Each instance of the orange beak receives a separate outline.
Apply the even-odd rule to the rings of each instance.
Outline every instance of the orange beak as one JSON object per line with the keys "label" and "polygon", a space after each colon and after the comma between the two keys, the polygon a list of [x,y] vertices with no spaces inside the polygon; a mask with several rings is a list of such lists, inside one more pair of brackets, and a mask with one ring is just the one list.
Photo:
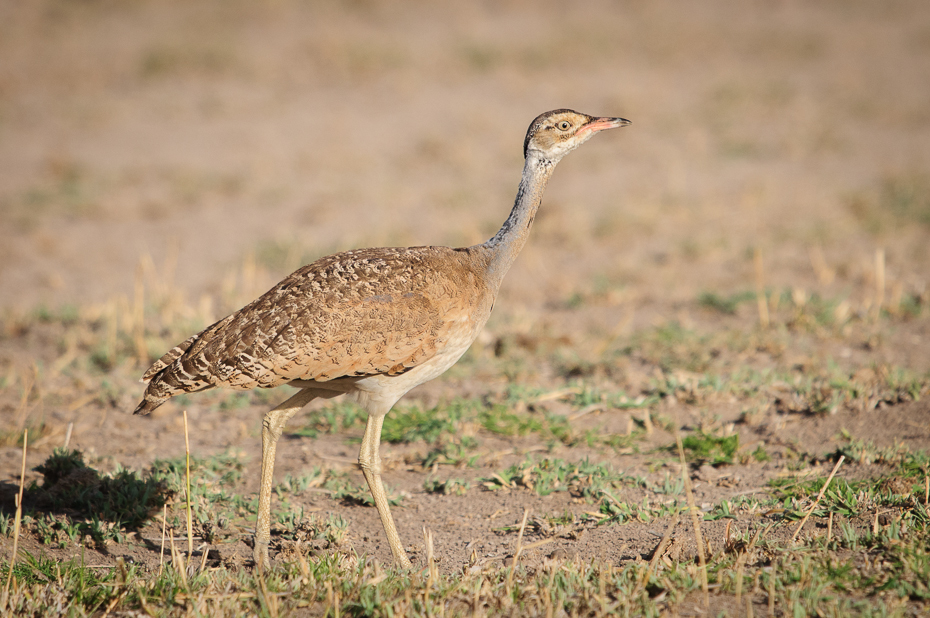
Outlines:
{"label": "orange beak", "polygon": [[582,131],[587,131],[596,132],[604,130],[623,127],[631,124],[631,122],[623,118],[607,117],[602,117],[595,119],[583,127]]}

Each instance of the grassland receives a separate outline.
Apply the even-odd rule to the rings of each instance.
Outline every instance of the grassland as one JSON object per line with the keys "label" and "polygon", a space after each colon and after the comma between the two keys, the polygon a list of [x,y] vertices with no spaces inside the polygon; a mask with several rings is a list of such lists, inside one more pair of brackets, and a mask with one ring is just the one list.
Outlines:
{"label": "grassland", "polygon": [[[751,350],[802,347],[808,338],[839,342],[864,330],[879,334],[905,327],[921,315],[886,312],[836,323],[834,314],[811,301],[769,313],[769,326],[698,333],[672,324],[637,333],[602,350],[603,358],[579,368],[563,345],[541,351],[497,341],[465,358],[456,379],[469,383],[475,374],[503,374],[542,357],[554,376],[541,387],[513,381],[475,397],[427,398],[401,405],[388,417],[382,434],[389,450],[387,485],[419,567],[410,573],[392,571],[375,519],[360,516],[372,501],[350,458],[364,427],[364,414],[351,404],[336,401],[316,408],[289,429],[289,450],[301,441],[315,457],[310,465],[285,464],[274,491],[274,570],[261,575],[251,570],[247,542],[256,509],[254,478],[256,419],[242,446],[193,454],[190,464],[191,528],[187,526],[188,480],[185,456],[124,468],[118,457],[58,447],[32,470],[20,514],[8,506],[0,516],[0,536],[20,547],[15,562],[4,567],[6,609],[18,615],[140,612],[155,615],[289,615],[295,612],[332,615],[654,615],[708,611],[760,615],[918,615],[928,607],[928,550],[928,461],[923,423],[930,386],[927,376],[896,366],[855,368],[837,359],[814,371],[786,365],[776,353],[773,368],[732,367],[732,359]],[[40,453],[62,438],[56,422],[29,410],[53,408],[81,379],[92,393],[109,380],[109,390],[83,403],[99,410],[134,396],[139,346],[133,325],[111,329],[80,311],[37,312],[6,323],[6,344],[46,339],[45,352],[66,356],[35,363],[35,376],[5,376],[20,392],[19,425],[4,433],[9,450],[23,447],[22,431]],[[193,409],[217,408],[226,419],[247,418],[269,402],[267,394],[218,393]],[[610,374],[620,358],[651,369],[649,379],[637,388]],[[188,324],[143,329],[145,348],[162,346]],[[867,441],[845,429],[865,416],[884,419]],[[174,412],[162,416],[159,429],[182,437]],[[164,318],[153,306],[143,313],[148,325]],[[691,519],[701,523],[703,555],[699,552]],[[729,307],[712,304],[708,310],[729,315]],[[61,337],[82,342],[71,352]],[[695,307],[709,307],[704,294],[693,301]],[[423,531],[412,540],[412,518]],[[19,488],[6,482],[8,499]]]}

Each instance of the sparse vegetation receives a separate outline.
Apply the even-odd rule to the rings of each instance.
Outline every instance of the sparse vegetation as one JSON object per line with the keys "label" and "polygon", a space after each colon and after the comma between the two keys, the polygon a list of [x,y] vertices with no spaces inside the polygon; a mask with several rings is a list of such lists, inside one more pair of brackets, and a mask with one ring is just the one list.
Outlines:
{"label": "sparse vegetation", "polygon": [[737,433],[727,436],[714,436],[702,432],[697,434],[688,435],[682,439],[683,448],[689,453],[689,458],[701,462],[705,462],[714,465],[732,464],[739,446],[739,437]]}
{"label": "sparse vegetation", "polygon": [[850,211],[869,231],[875,234],[893,233],[906,226],[916,224],[930,227],[930,179],[924,174],[916,174],[892,175],[884,178],[874,190],[857,194],[849,198],[847,203]]}
{"label": "sparse vegetation", "polygon": [[[38,510],[62,513],[89,521],[82,524],[82,530],[91,531],[98,540],[104,539],[100,529],[117,530],[123,527],[130,529],[137,528],[148,520],[154,511],[165,502],[166,488],[154,477],[141,478],[134,472],[120,468],[113,475],[103,475],[84,464],[82,452],[59,449],[35,470],[44,476],[41,485],[34,483],[27,489],[26,497]],[[40,526],[46,525],[44,520],[38,520]],[[68,536],[74,539],[75,534],[69,531]]]}
{"label": "sparse vegetation", "polygon": [[[558,499],[563,511],[535,513],[524,528],[518,520],[493,525],[493,533],[512,546],[522,527],[525,546],[570,541],[599,530],[630,530],[636,525],[665,526],[690,511],[672,437],[680,431],[691,474],[723,487],[741,470],[766,465],[780,471],[759,493],[715,498],[700,506],[702,526],[737,526],[707,552],[707,577],[719,602],[742,593],[755,604],[804,614],[816,608],[827,615],[891,611],[892,606],[924,607],[927,601],[928,462],[926,452],[897,447],[878,448],[841,430],[835,452],[814,452],[767,443],[742,443],[741,431],[773,418],[846,418],[924,399],[930,388],[928,376],[906,367],[880,364],[855,365],[834,357],[813,365],[786,363],[785,352],[807,335],[838,337],[835,304],[820,308],[818,296],[783,295],[785,322],[767,331],[703,331],[673,322],[636,332],[620,350],[605,348],[606,361],[571,361],[584,370],[568,370],[564,351],[554,348],[543,354],[561,380],[544,388],[519,381],[477,398],[456,398],[427,407],[412,403],[400,406],[385,420],[384,440],[410,452],[407,461],[420,476],[415,487],[388,489],[392,506],[407,507],[432,493],[444,500],[475,500],[485,494]],[[396,573],[354,552],[353,522],[341,513],[321,517],[307,503],[322,500],[329,510],[370,507],[371,496],[360,475],[344,465],[312,464],[298,474],[282,474],[274,488],[273,535],[279,563],[263,580],[210,548],[241,544],[256,512],[255,496],[243,490],[249,463],[239,451],[192,458],[194,535],[200,545],[183,571],[179,550],[158,572],[118,561],[104,573],[77,560],[52,561],[45,552],[70,554],[132,546],[143,529],[151,552],[161,521],[158,507],[166,502],[168,536],[183,530],[184,460],[158,460],[142,475],[116,466],[112,474],[99,473],[79,452],[58,450],[35,469],[43,478],[29,487],[20,534],[35,540],[35,548],[20,551],[7,607],[28,614],[38,597],[25,595],[28,584],[87,614],[112,606],[128,612],[173,603],[180,614],[196,612],[200,596],[212,595],[223,612],[283,611],[310,606],[315,611],[402,612],[474,607],[474,590],[486,612],[506,613],[517,604],[545,611],[548,603],[590,612],[631,610],[647,613],[703,603],[694,542],[678,532],[655,565],[623,559],[617,564],[535,556],[535,567],[496,571],[493,560],[475,554],[465,575],[447,574],[429,584],[420,575]],[[28,328],[74,329],[90,357],[102,349],[106,363],[58,366],[103,376],[100,389],[85,401],[110,407],[124,395],[122,376],[130,371],[138,351],[134,327],[103,328],[83,311],[43,311],[20,323]],[[340,442],[354,451],[366,418],[354,404],[334,400],[316,408],[289,435],[298,440]],[[222,414],[239,416],[285,397],[274,394],[213,393],[206,400]],[[21,420],[35,424],[29,410],[39,401],[32,386],[47,368],[5,374],[4,381],[18,393]],[[838,476],[825,489],[815,467],[840,457],[875,470],[861,478]],[[638,387],[607,377],[606,366],[620,357],[644,364],[651,371]],[[882,556],[888,566],[851,568],[835,559],[839,555]],[[618,453],[649,462],[645,470],[630,475],[612,464]],[[726,424],[714,410],[730,399],[738,404],[738,424]],[[774,367],[732,366],[732,357],[762,354]],[[523,356],[524,347],[496,349],[497,367],[506,374],[509,358]],[[491,450],[501,441],[548,452],[546,457],[523,456],[519,449]],[[785,539],[809,511],[813,519],[795,545]],[[696,424],[686,427],[669,409],[682,405],[693,411]],[[0,537],[13,536],[13,516],[0,512]],[[892,313],[879,316],[878,329],[900,324]],[[575,448],[589,449],[594,458],[569,458]],[[47,421],[28,440],[49,436]]]}

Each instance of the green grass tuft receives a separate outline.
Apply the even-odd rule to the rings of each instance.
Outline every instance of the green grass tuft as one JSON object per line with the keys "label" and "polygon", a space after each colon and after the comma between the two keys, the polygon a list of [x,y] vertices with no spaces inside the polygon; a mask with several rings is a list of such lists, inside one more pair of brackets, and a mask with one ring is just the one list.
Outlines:
{"label": "green grass tuft", "polygon": [[739,434],[719,437],[701,432],[699,434],[686,436],[682,440],[682,445],[688,454],[690,460],[715,465],[730,464],[734,463],[736,453],[739,447]]}
{"label": "green grass tuft", "polygon": [[[26,498],[40,508],[63,512],[75,517],[90,519],[95,522],[110,522],[118,527],[136,528],[145,523],[165,501],[166,487],[155,476],[141,477],[134,472],[119,468],[113,475],[102,475],[96,470],[85,465],[82,452],[75,450],[57,449],[45,462],[35,469],[43,475],[42,485],[34,483],[28,488]],[[91,530],[98,530],[100,525],[94,525]]]}

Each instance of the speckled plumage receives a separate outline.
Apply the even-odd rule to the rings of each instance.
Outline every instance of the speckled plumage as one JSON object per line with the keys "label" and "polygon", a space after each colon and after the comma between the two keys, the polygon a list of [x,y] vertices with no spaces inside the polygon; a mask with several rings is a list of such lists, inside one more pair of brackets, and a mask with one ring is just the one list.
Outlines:
{"label": "speckled plumage", "polygon": [[488,318],[496,289],[491,289],[481,276],[488,258],[479,250],[438,247],[360,249],[325,257],[294,272],[256,300],[183,342],[159,359],[142,377],[149,385],[137,412],[148,413],[173,395],[216,387],[239,389],[270,388],[296,380],[324,382],[349,377],[401,374],[435,356],[450,339],[462,336],[474,338]]}
{"label": "speckled plumage", "polygon": [[175,395],[218,387],[238,389],[269,388],[289,383],[301,390],[265,415],[262,430],[262,472],[254,550],[256,567],[269,566],[270,505],[276,444],[288,419],[313,398],[349,394],[370,413],[358,457],[396,561],[407,568],[410,564],[392,518],[380,475],[379,441],[383,419],[398,399],[415,386],[443,374],[468,349],[488,319],[501,283],[526,241],[548,181],[559,160],[601,130],[623,126],[629,122],[618,118],[597,118],[564,109],[539,115],[530,126],[524,142],[525,164],[513,210],[496,235],[483,244],[468,248],[426,247],[361,249],[325,257],[292,273],[259,298],[173,348],[146,371],[142,381],[149,382],[136,414],[147,414]]}

